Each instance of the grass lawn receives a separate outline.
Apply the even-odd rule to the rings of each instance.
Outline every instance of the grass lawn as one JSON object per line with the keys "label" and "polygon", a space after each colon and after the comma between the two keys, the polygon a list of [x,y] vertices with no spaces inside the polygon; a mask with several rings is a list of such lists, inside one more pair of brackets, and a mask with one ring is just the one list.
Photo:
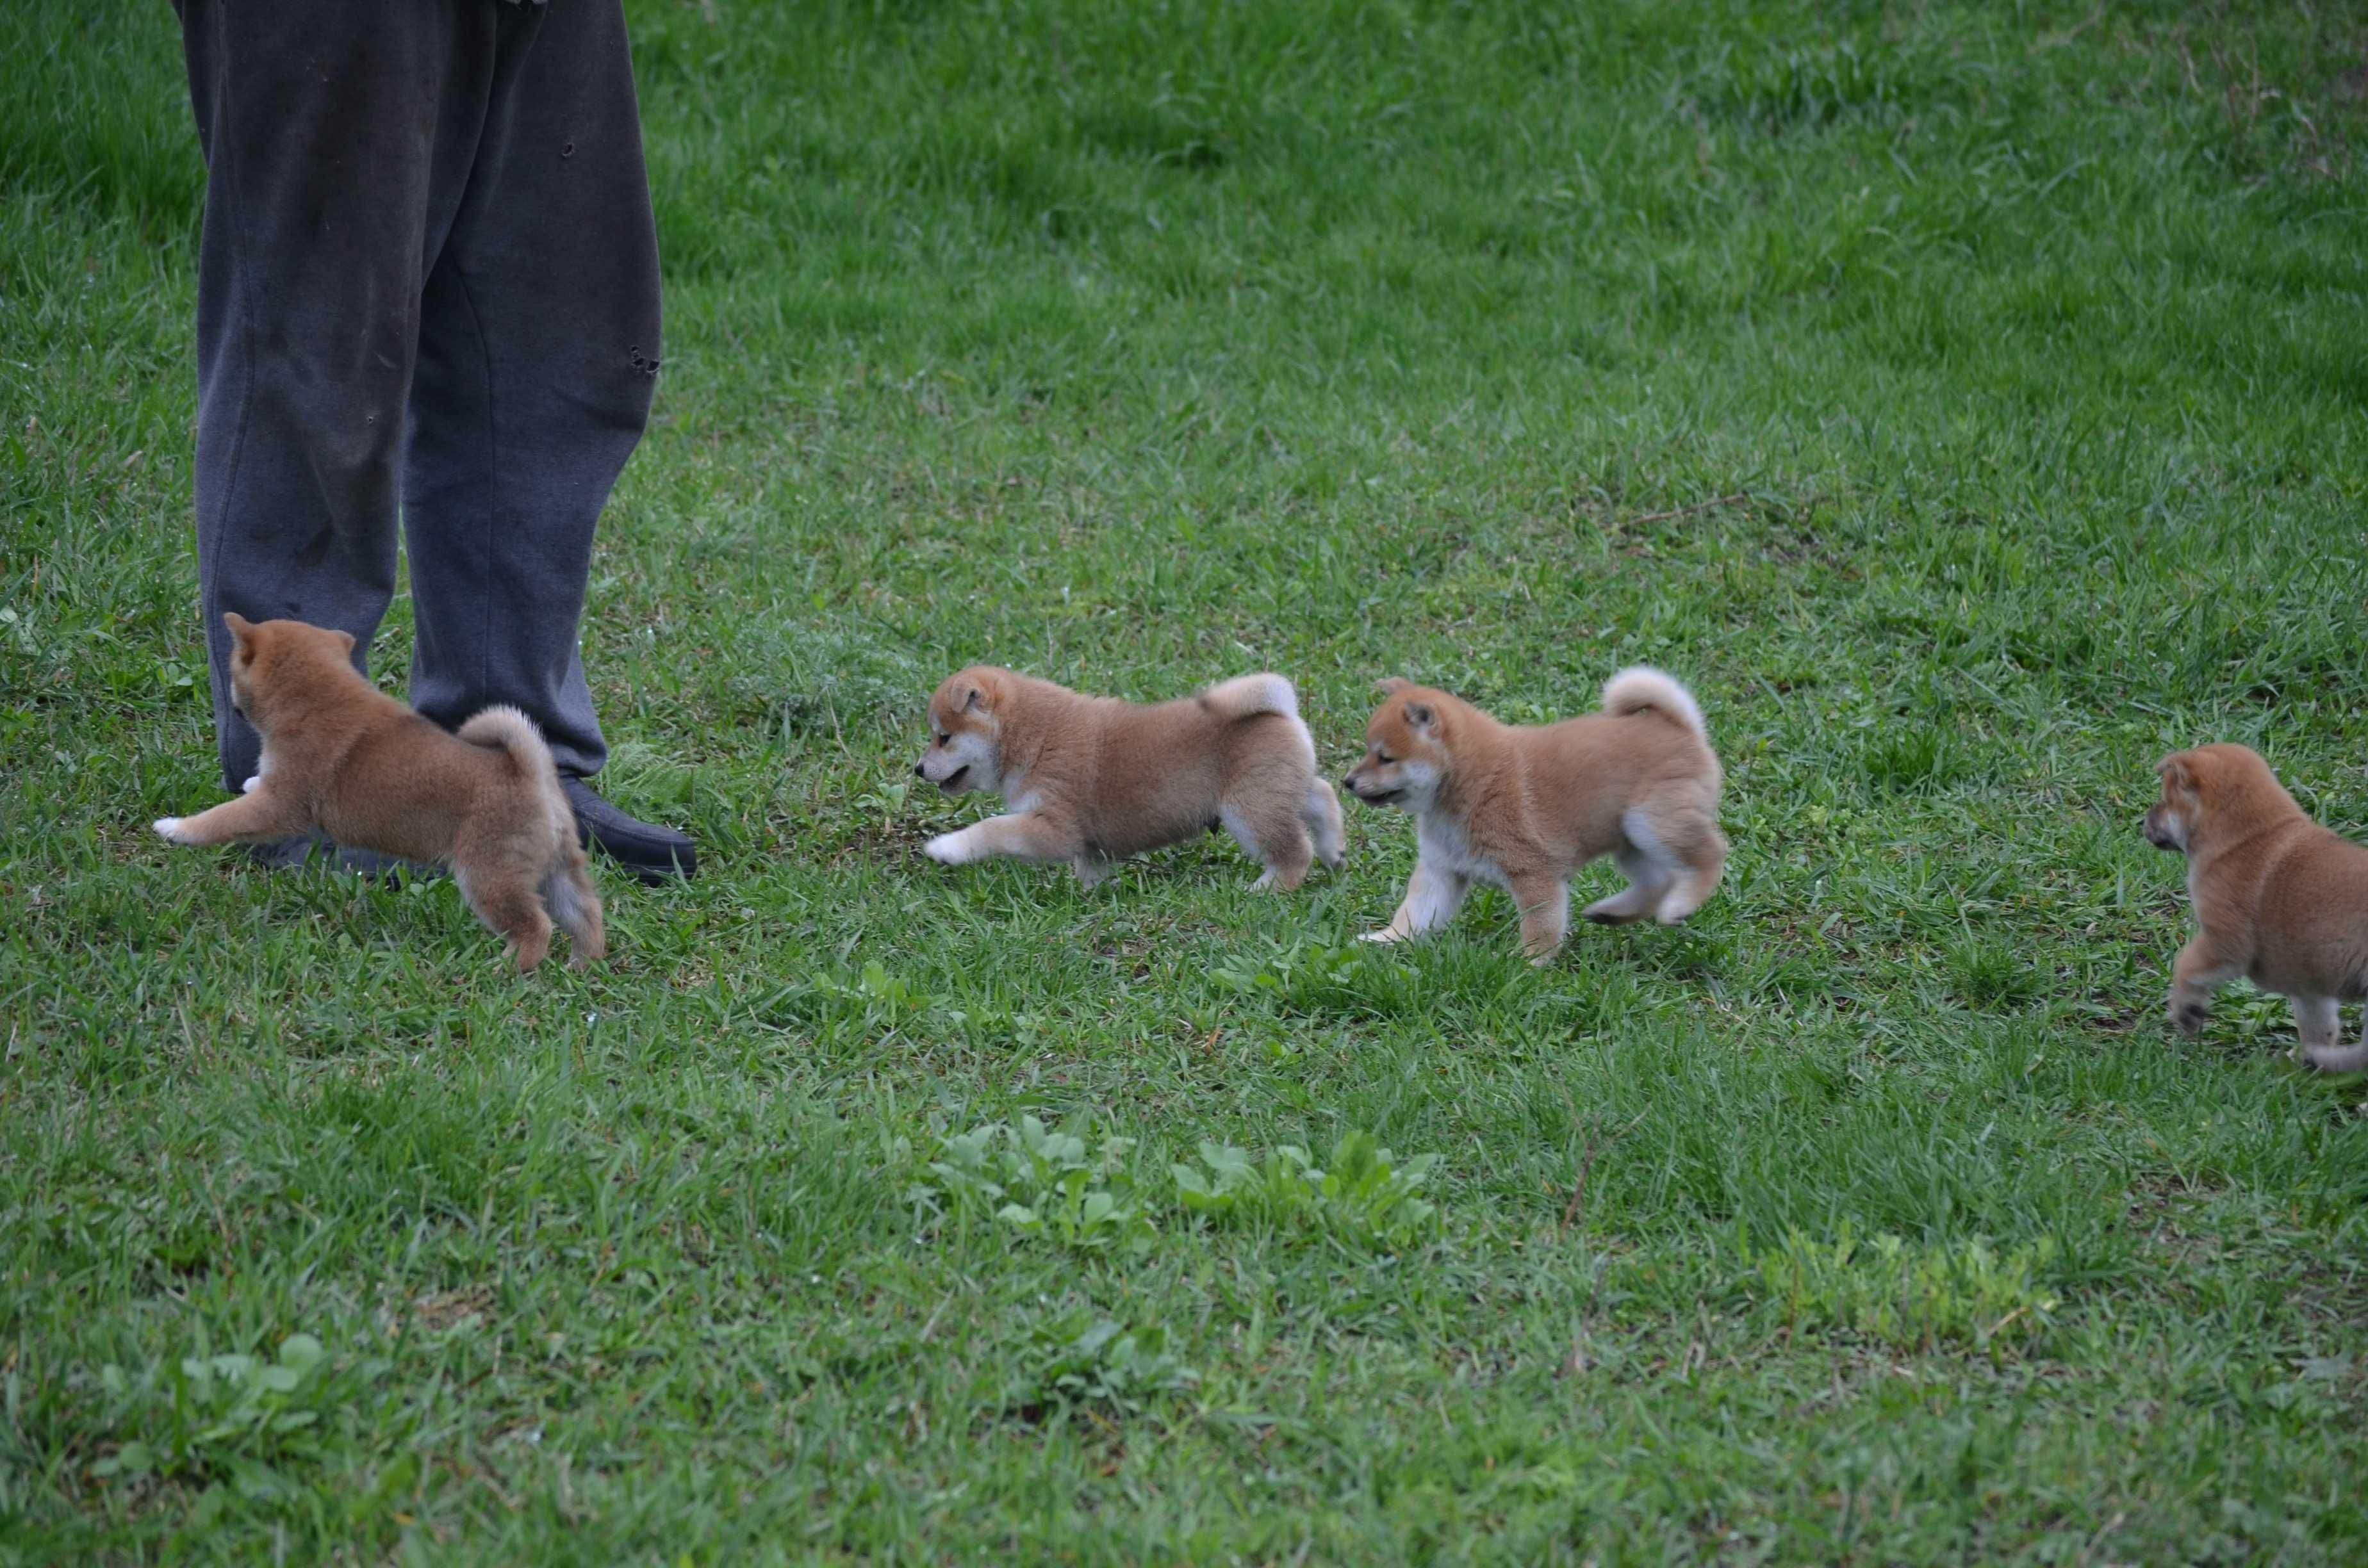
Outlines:
{"label": "grass lawn", "polygon": [[[448,883],[370,887],[160,845],[145,824],[217,800],[188,513],[198,157],[165,5],[16,0],[0,30],[0,1562],[1505,1561],[2357,1562],[2368,1556],[2368,1130],[2361,1086],[2297,1071],[2285,1004],[2238,984],[2193,1042],[2162,1022],[2169,959],[2187,932],[2181,867],[2135,831],[2163,751],[2215,737],[2257,745],[2322,821],[2368,832],[2368,22],[2339,4],[1537,3],[812,5],[637,0],[630,7],[669,284],[655,422],[608,515],[586,634],[620,801],[696,832],[709,869],[660,892],[606,876],[613,961],[515,979]],[[1352,807],[1348,867],[1281,898],[1221,838],[1141,858],[1090,894],[1053,869],[932,866],[918,843],[981,811],[910,787],[929,686],[973,658],[1144,699],[1263,666],[1297,679],[1329,772],[1351,759],[1377,676],[1414,674],[1517,720],[1581,711],[1614,667],[1648,660],[1694,685],[1727,766],[1728,881],[1682,929],[1580,930],[1550,970],[1527,967],[1500,894],[1422,947],[1372,949],[1414,857],[1407,819]],[[411,625],[401,598],[373,653],[398,690]]]}

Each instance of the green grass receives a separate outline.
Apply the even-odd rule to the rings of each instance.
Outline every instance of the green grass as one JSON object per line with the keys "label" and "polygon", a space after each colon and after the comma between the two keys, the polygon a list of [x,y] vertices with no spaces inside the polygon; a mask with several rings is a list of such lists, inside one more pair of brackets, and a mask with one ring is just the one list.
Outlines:
{"label": "green grass", "polygon": [[[144,824],[215,799],[188,521],[197,158],[165,6],[36,0],[0,25],[0,1561],[1110,1561],[2356,1562],[2368,1552],[2368,1139],[2358,1086],[2297,1073],[2284,1004],[2236,987],[2193,1043],[2159,1018],[2185,912],[2178,866],[2135,833],[2160,752],[2212,737],[2258,745],[2323,821],[2368,826],[2367,27],[2338,5],[1600,3],[632,6],[668,285],[666,379],[597,559],[586,652],[621,801],[695,830],[710,869],[663,892],[607,877],[613,961],[515,980],[446,884],[368,889],[160,846]],[[1419,675],[1519,720],[1581,710],[1613,667],[1649,659],[1695,685],[1729,768],[1730,880],[1684,929],[1585,931],[1539,973],[1494,894],[1425,947],[1371,950],[1413,856],[1404,818],[1359,812],[1346,871],[1274,899],[1220,840],[1144,858],[1090,895],[1054,869],[928,865],[917,843],[977,811],[906,790],[928,686],[972,658],[1142,699],[1264,665],[1298,680],[1329,767],[1347,762],[1378,675]],[[400,600],[374,655],[399,672],[410,629]]]}

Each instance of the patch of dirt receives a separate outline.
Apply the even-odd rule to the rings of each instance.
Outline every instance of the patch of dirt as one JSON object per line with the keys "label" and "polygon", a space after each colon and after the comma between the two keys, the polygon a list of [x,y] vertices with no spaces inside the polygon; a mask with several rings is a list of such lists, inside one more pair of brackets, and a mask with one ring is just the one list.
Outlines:
{"label": "patch of dirt", "polygon": [[480,1284],[451,1290],[427,1293],[414,1298],[407,1303],[410,1316],[423,1326],[440,1333],[452,1330],[490,1315],[497,1298],[491,1285]]}
{"label": "patch of dirt", "polygon": [[2217,1189],[2201,1186],[2174,1173],[2157,1172],[2140,1176],[2130,1187],[2127,1218],[2132,1229],[2142,1233],[2173,1262],[2205,1266],[2217,1259],[2225,1245],[2216,1234],[2204,1234],[2187,1229],[2181,1221],[2192,1210],[2214,1196]]}

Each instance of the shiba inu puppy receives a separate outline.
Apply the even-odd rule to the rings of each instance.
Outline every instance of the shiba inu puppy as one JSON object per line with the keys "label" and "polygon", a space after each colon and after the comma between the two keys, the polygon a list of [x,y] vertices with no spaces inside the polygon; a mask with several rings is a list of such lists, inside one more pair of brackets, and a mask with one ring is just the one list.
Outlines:
{"label": "shiba inu puppy", "polygon": [[532,971],[547,953],[554,920],[570,934],[579,969],[606,952],[602,908],[547,745],[530,721],[513,707],[488,707],[452,733],[375,688],[351,664],[352,635],[289,619],[253,624],[235,613],[224,617],[235,641],[230,668],[234,703],[262,736],[261,763],[241,797],[188,817],[158,820],[154,830],[172,843],[193,846],[275,841],[314,831],[341,845],[450,867],[462,896],[487,926],[508,937],[518,971]]}
{"label": "shiba inu puppy", "polygon": [[1417,862],[1404,899],[1388,926],[1365,939],[1392,942],[1419,936],[1451,921],[1476,881],[1508,890],[1520,912],[1523,947],[1535,962],[1547,962],[1567,933],[1569,882],[1580,868],[1610,853],[1632,885],[1583,912],[1592,921],[1614,925],[1651,917],[1666,925],[1682,921],[1706,900],[1720,878],[1728,845],[1715,823],[1722,774],[1697,703],[1679,681],[1641,665],[1619,672],[1603,687],[1601,711],[1543,726],[1508,726],[1452,695],[1394,678],[1379,683],[1387,698],[1370,719],[1365,756],[1344,778],[1345,787],[1365,802],[1405,810],[1417,818]]}
{"label": "shiba inu puppy", "polygon": [[951,795],[981,789],[1001,795],[1008,812],[928,841],[924,852],[944,864],[960,865],[1000,855],[1069,865],[1088,888],[1102,881],[1116,859],[1222,826],[1266,869],[1258,885],[1296,889],[1315,858],[1337,868],[1343,853],[1338,799],[1316,774],[1315,746],[1288,679],[1261,673],[1223,682],[1192,698],[1149,706],[1083,695],[1049,682],[984,665],[961,670],[939,686],[928,705],[930,742],[915,772]]}
{"label": "shiba inu puppy", "polygon": [[2157,847],[2183,851],[2198,931],[2177,956],[2169,1004],[2169,1017],[2183,1033],[2195,1034],[2207,1017],[2211,993],[2238,975],[2290,999],[2305,1060],[2324,1071],[2368,1070],[2368,1034],[2357,1047],[2340,1046],[2340,1003],[2368,995],[2368,850],[2310,820],[2257,753],[2238,744],[2213,744],[2170,755],[2159,762],[2160,795],[2145,818],[2144,834]]}

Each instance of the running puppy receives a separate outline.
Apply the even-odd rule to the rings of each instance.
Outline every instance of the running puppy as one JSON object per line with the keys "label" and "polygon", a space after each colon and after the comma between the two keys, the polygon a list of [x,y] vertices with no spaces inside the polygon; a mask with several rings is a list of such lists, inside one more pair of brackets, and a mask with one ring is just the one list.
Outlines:
{"label": "running puppy", "polygon": [[1584,911],[1590,921],[1619,925],[1650,916],[1666,925],[1682,921],[1706,900],[1720,878],[1728,845],[1714,821],[1722,777],[1699,707],[1686,689],[1668,675],[1639,665],[1619,672],[1604,687],[1601,711],[1543,726],[1508,726],[1452,695],[1393,677],[1379,684],[1387,698],[1368,722],[1366,754],[1343,784],[1362,801],[1411,812],[1417,819],[1417,861],[1406,895],[1389,925],[1366,940],[1404,941],[1451,921],[1476,880],[1506,888],[1520,908],[1524,949],[1538,964],[1549,961],[1567,933],[1569,881],[1582,867],[1610,853],[1633,885]]}
{"label": "running puppy", "polygon": [[2194,1035],[2207,1017],[2211,993],[2238,975],[2290,999],[2306,1061],[2326,1072],[2351,1072],[2368,1068],[2368,1035],[2357,1047],[2340,1047],[2339,1005],[2368,994],[2368,851],[2310,820],[2258,755],[2240,744],[2214,744],[2170,755],[2158,763],[2161,794],[2144,820],[2145,836],[2158,847],[2184,851],[2197,933],[2177,955],[2169,1003],[2169,1017],[2183,1033]]}
{"label": "running puppy", "polygon": [[1000,793],[1009,812],[931,839],[924,852],[944,864],[960,865],[996,856],[1069,864],[1087,888],[1100,882],[1119,858],[1180,841],[1222,824],[1266,870],[1257,885],[1295,889],[1315,858],[1337,868],[1344,852],[1340,808],[1330,787],[1316,777],[1315,748],[1290,681],[1271,673],[1247,676],[1213,686],[1194,698],[1147,706],[1078,694],[1050,682],[981,665],[960,671],[939,686],[929,703],[930,744],[914,771],[951,796],[978,789]]}
{"label": "running puppy", "polygon": [[263,736],[260,766],[241,797],[185,818],[160,819],[154,829],[171,843],[194,846],[278,840],[316,831],[338,844],[450,866],[462,896],[486,926],[508,937],[519,971],[532,971],[548,951],[554,920],[570,933],[578,969],[605,955],[602,908],[547,745],[527,716],[505,705],[485,709],[451,733],[375,688],[351,664],[352,635],[283,619],[255,624],[233,613],[224,618],[234,638],[231,672],[233,702]]}

